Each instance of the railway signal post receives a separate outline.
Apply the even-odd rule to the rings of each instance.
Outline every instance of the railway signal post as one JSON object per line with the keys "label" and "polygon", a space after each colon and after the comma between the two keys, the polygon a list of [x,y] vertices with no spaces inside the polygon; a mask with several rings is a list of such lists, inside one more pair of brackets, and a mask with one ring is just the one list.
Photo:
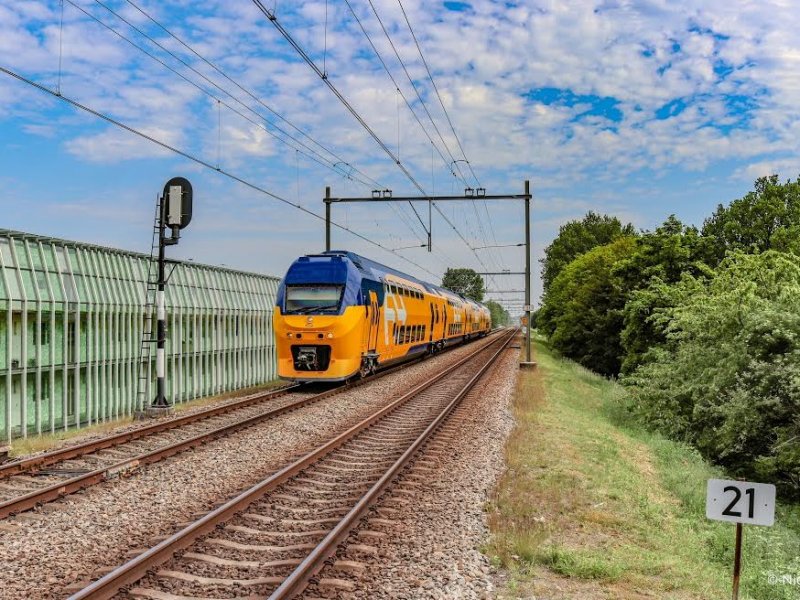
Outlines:
{"label": "railway signal post", "polygon": [[[176,245],[180,237],[180,230],[186,227],[192,219],[192,187],[189,181],[182,177],[176,177],[171,179],[165,184],[160,204],[158,271],[156,298],[157,329],[156,344],[156,361],[157,383],[156,395],[151,404],[151,408],[162,409],[168,408],[171,404],[165,396],[165,352],[166,328],[165,286],[168,279],[165,274],[165,246]],[[168,227],[170,231],[169,235],[165,234]]]}
{"label": "railway signal post", "polygon": [[[455,201],[459,202],[479,200],[490,201],[508,201],[523,200],[525,205],[525,237],[526,259],[524,272],[516,272],[506,271],[495,273],[479,273],[485,275],[525,275],[525,313],[530,323],[531,315],[531,286],[530,282],[531,272],[530,202],[532,197],[529,180],[524,180],[524,194],[504,194],[494,195],[486,194],[483,188],[476,190],[467,187],[463,196],[393,196],[391,190],[374,190],[371,197],[361,197],[339,198],[331,196],[331,187],[327,186],[323,200],[325,207],[325,251],[331,251],[331,212],[332,204],[339,203],[413,202],[427,202],[429,206],[429,214],[433,202],[446,202]],[[530,329],[526,334],[526,349],[525,360],[520,363],[520,367],[533,367],[537,364],[532,361]],[[428,247],[430,251],[432,245],[430,222],[427,229],[428,235]]]}

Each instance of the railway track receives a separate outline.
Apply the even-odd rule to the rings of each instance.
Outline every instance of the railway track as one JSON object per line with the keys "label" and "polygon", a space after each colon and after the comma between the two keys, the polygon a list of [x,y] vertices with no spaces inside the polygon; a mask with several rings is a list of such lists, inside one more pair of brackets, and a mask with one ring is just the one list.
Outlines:
{"label": "railway track", "polygon": [[292,598],[301,592],[383,495],[414,456],[507,347],[515,332],[503,334],[409,391],[344,432],[285,467],[70,597],[74,600],[112,598],[123,592],[127,597],[166,600],[215,597],[236,598],[249,597]]}
{"label": "railway track", "polygon": [[293,385],[270,392],[255,395],[173,419],[163,420],[153,424],[0,465],[0,519],[28,510],[193,448],[197,447],[242,429],[299,409],[415,364],[411,362],[383,371],[372,377],[318,393],[302,392],[309,386]]}

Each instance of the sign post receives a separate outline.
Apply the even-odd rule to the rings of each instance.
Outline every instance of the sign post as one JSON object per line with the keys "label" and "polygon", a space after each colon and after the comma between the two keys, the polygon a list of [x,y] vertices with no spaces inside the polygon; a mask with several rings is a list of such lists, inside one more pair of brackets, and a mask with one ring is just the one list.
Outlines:
{"label": "sign post", "polygon": [[774,520],[776,490],[774,485],[739,481],[710,479],[707,484],[706,517],[710,519],[736,523],[735,545],[732,596],[733,600],[738,600],[741,568],[742,524],[773,526]]}

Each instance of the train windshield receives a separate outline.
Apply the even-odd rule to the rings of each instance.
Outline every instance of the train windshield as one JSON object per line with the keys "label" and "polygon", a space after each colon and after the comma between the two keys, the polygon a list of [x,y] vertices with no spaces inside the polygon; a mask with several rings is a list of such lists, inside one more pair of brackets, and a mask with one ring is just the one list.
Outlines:
{"label": "train windshield", "polygon": [[338,285],[295,285],[286,287],[286,298],[285,303],[286,313],[302,314],[326,311],[334,311],[338,310],[344,286]]}

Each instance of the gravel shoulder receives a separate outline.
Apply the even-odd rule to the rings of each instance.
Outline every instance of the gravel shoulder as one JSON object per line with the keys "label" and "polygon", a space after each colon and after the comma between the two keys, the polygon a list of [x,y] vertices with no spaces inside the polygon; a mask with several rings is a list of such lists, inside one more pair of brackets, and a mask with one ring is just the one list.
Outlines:
{"label": "gravel shoulder", "polygon": [[123,478],[90,489],[0,523],[0,599],[33,598],[42,599],[65,598],[74,587],[102,574],[102,569],[124,562],[129,551],[152,546],[160,537],[170,534],[198,513],[203,513],[281,467],[292,457],[351,425],[386,403],[387,399],[473,351],[478,346],[470,344],[455,349],[435,359],[413,365],[401,371],[305,408],[212,442],[194,451],[184,453]]}

